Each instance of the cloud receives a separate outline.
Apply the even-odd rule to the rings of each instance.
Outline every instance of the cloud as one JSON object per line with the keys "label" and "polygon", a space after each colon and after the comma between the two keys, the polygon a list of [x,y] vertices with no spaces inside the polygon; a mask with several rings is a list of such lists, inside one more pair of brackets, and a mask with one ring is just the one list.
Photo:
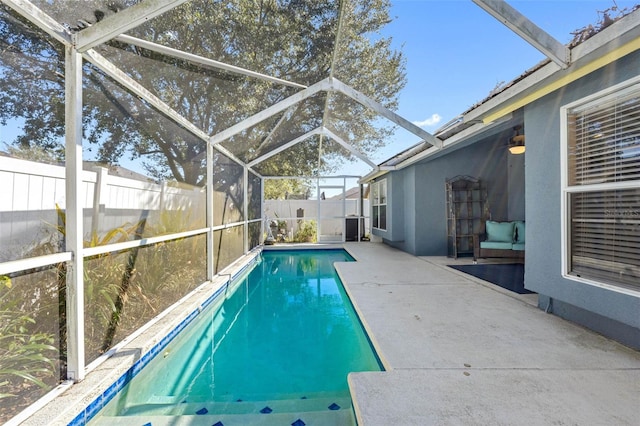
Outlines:
{"label": "cloud", "polygon": [[431,115],[431,117],[421,121],[413,121],[412,123],[417,126],[419,127],[432,126],[437,124],[441,121],[442,117],[438,114],[436,113]]}

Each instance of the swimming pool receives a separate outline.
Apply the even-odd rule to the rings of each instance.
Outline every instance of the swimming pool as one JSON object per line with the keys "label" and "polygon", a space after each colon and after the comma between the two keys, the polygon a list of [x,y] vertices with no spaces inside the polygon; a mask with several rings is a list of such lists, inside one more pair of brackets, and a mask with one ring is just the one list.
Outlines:
{"label": "swimming pool", "polygon": [[181,424],[204,424],[221,426],[237,424],[280,424],[301,426],[305,424],[355,424],[347,382],[347,373],[359,371],[381,371],[382,367],[333,267],[335,261],[354,261],[345,250],[299,250],[295,251],[265,251],[249,272],[230,285],[226,295],[201,312],[193,322],[172,341],[109,402],[90,424],[138,424],[142,425]]}

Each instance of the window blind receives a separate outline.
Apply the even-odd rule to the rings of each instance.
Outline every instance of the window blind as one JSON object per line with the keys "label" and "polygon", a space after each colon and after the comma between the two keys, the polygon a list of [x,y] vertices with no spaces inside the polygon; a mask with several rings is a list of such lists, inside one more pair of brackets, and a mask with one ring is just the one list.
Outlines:
{"label": "window blind", "polygon": [[572,272],[579,276],[631,288],[640,289],[640,188],[622,190],[571,193],[571,252]]}
{"label": "window blind", "polygon": [[569,114],[569,125],[571,129],[569,133],[569,185],[582,185],[640,180],[640,94],[636,93],[615,99],[604,104]]}
{"label": "window blind", "polygon": [[[614,285],[640,290],[640,90],[637,88],[622,95],[613,95],[568,111],[567,158],[570,216],[570,274]],[[629,188],[629,182],[638,182],[638,186]]]}

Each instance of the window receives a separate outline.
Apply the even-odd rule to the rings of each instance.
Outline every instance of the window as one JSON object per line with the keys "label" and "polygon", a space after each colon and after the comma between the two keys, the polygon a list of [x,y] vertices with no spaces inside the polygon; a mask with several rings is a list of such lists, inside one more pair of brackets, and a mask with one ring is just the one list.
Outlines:
{"label": "window", "polygon": [[385,179],[372,183],[372,209],[373,207],[372,222],[373,228],[377,229],[386,230],[387,228],[386,224],[387,196],[387,181]]}
{"label": "window", "polygon": [[562,108],[563,128],[566,132],[563,147],[564,166],[563,171],[563,211],[566,216],[564,245],[565,255],[563,262],[565,276],[596,284],[610,285],[634,291],[640,291],[640,84],[636,78],[633,84],[618,85],[615,90],[597,94],[586,99]]}

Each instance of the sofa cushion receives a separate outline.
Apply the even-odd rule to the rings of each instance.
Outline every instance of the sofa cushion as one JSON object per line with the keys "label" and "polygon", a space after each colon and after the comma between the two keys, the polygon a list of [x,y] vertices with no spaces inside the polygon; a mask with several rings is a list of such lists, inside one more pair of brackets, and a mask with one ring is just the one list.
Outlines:
{"label": "sofa cushion", "polygon": [[514,222],[504,222],[486,221],[486,225],[487,241],[492,242],[499,242],[512,243],[514,234]]}
{"label": "sofa cushion", "polygon": [[525,251],[525,244],[523,243],[515,243],[513,244],[512,245],[512,250],[517,251]]}
{"label": "sofa cushion", "polygon": [[481,242],[480,243],[480,248],[485,249],[498,249],[511,250],[514,243],[510,242],[503,242],[487,241],[483,241]]}
{"label": "sofa cushion", "polygon": [[514,221],[515,234],[514,235],[514,242],[516,243],[520,243],[524,244],[525,242],[525,222],[523,221]]}

